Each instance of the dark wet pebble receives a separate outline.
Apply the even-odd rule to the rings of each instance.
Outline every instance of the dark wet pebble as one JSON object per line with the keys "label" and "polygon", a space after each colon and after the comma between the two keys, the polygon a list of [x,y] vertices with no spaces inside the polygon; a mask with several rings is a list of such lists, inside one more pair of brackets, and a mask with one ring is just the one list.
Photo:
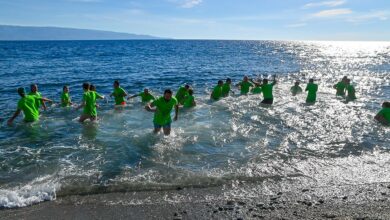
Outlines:
{"label": "dark wet pebble", "polygon": [[236,204],[243,206],[244,205],[246,205],[246,203],[242,201],[240,201]]}
{"label": "dark wet pebble", "polygon": [[310,190],[308,189],[303,189],[302,192],[308,192]]}
{"label": "dark wet pebble", "polygon": [[283,193],[282,192],[278,192],[277,195],[282,195]]}
{"label": "dark wet pebble", "polygon": [[331,219],[336,218],[336,215],[332,214],[325,214],[323,215],[322,216],[322,217]]}
{"label": "dark wet pebble", "polygon": [[183,190],[183,187],[180,187],[180,186],[175,189],[177,190]]}
{"label": "dark wet pebble", "polygon": [[348,196],[345,196],[341,199],[346,200],[348,199]]}
{"label": "dark wet pebble", "polygon": [[264,205],[264,203],[259,203],[255,205],[258,207],[263,207]]}
{"label": "dark wet pebble", "polygon": [[234,201],[230,200],[228,202],[227,200],[227,205],[234,205],[236,203]]}
{"label": "dark wet pebble", "polygon": [[323,201],[325,200],[322,199],[318,200],[319,205],[320,204],[323,204],[325,202]]}
{"label": "dark wet pebble", "polygon": [[382,193],[380,194],[384,196],[388,194],[384,192],[382,192]]}
{"label": "dark wet pebble", "polygon": [[221,207],[218,208],[219,211],[223,211],[223,208]]}

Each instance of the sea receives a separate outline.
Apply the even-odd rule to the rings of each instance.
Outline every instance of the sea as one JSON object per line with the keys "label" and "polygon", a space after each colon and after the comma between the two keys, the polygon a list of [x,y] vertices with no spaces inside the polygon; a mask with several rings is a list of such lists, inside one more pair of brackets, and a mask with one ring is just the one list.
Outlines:
{"label": "sea", "polygon": [[[159,190],[168,190],[187,187],[214,187],[241,181],[257,184],[271,179],[274,185],[285,179],[317,187],[390,182],[390,128],[381,125],[373,119],[383,102],[390,100],[390,42],[245,41],[195,40],[131,40],[125,41],[0,41],[0,208],[23,207],[64,196],[117,192],[129,192]],[[172,123],[172,135],[153,134],[153,113],[147,112],[138,98],[130,100],[123,110],[114,110],[114,101],[109,97],[115,80],[119,80],[123,88],[131,95],[140,93],[146,87],[156,96],[161,96],[165,89],[175,90],[187,83],[193,88],[197,104],[196,108],[179,110],[179,119]],[[276,75],[277,83],[274,88],[274,104],[268,107],[260,105],[262,95],[240,96],[238,88],[232,86],[234,94],[217,102],[210,101],[210,94],[217,81],[231,78],[236,85],[246,75],[254,79],[272,78]],[[41,110],[41,121],[30,124],[24,123],[20,115],[13,126],[8,126],[7,121],[15,111],[19,97],[16,90],[19,86],[29,89],[31,83],[36,83],[43,96],[56,101],[45,111]],[[82,85],[85,81],[95,84],[98,92],[108,98],[98,102],[98,122],[80,124],[77,119],[82,112],[74,107],[62,108],[58,104],[63,85],[68,85],[73,103],[80,104],[83,92]],[[314,78],[319,87],[315,105],[305,105],[306,93],[295,96],[290,95],[290,87],[299,79],[304,90],[309,78]],[[344,76],[349,77],[356,89],[357,101],[346,102],[344,98],[336,97],[333,87]]]}

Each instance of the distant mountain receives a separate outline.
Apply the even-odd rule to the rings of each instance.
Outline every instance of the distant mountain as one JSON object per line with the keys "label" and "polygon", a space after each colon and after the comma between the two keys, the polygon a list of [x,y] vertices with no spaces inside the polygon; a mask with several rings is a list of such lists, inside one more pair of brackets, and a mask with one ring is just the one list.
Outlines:
{"label": "distant mountain", "polygon": [[68,28],[54,27],[43,27],[21,26],[0,25],[0,40],[13,40],[17,41],[28,40],[117,40],[140,39],[162,39],[162,38],[146,35],[141,35],[115,32],[95,30],[81,29]]}

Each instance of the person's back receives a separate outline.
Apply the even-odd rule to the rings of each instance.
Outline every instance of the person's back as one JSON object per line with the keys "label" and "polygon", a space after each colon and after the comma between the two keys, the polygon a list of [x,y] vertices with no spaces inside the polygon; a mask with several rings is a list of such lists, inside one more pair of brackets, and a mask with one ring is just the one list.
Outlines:
{"label": "person's back", "polygon": [[390,102],[385,102],[382,104],[382,108],[375,117],[375,119],[385,125],[389,126],[390,124]]}
{"label": "person's back", "polygon": [[222,88],[222,96],[225,97],[229,96],[229,94],[231,90],[231,80],[229,77],[223,85]]}
{"label": "person's back", "polygon": [[183,104],[185,97],[188,95],[189,85],[185,85],[184,87],[180,87],[178,91],[177,92],[175,97],[177,101],[181,104]]}
{"label": "person's back", "polygon": [[308,91],[308,95],[306,101],[308,103],[312,103],[316,102],[316,94],[318,90],[318,85],[313,82],[315,81],[311,79],[308,84],[305,90],[306,91]]}
{"label": "person's back", "polygon": [[115,105],[124,105],[126,103],[125,100],[125,94],[126,94],[125,90],[121,87],[118,87],[114,88],[113,94],[115,102]]}
{"label": "person's back", "polygon": [[347,99],[348,101],[352,101],[356,99],[357,99],[356,96],[356,91],[353,85],[349,84],[351,83],[349,81],[346,87],[347,93]]}
{"label": "person's back", "polygon": [[252,90],[252,94],[261,94],[262,93],[262,89],[260,85],[256,85]]}
{"label": "person's back", "polygon": [[96,103],[97,96],[95,91],[85,91],[83,97],[83,101],[85,101],[84,111],[84,114],[91,116],[97,116]]}
{"label": "person's back", "polygon": [[149,102],[155,100],[155,98],[152,94],[143,92],[142,92],[140,93],[139,94],[140,98],[141,96],[141,101],[144,103]]}
{"label": "person's back", "polygon": [[290,91],[292,94],[294,96],[298,94],[303,92],[302,88],[298,85],[300,84],[299,81],[296,81],[294,85],[294,87],[293,85],[290,89]]}
{"label": "person's back", "polygon": [[24,114],[24,121],[29,122],[31,122],[39,120],[39,109],[36,104],[39,100],[40,101],[38,97],[34,95],[26,95],[20,99],[17,105],[18,107],[18,109],[22,110]]}
{"label": "person's back", "polygon": [[250,87],[253,87],[253,84],[248,81],[242,81],[240,84],[240,94],[243,95],[247,95],[249,93],[250,89]]}
{"label": "person's back", "polygon": [[342,80],[333,86],[334,89],[336,89],[336,96],[345,96],[346,83],[346,79],[347,81],[348,79],[345,75]]}
{"label": "person's back", "polygon": [[219,80],[217,86],[215,86],[212,92],[211,97],[213,100],[217,101],[222,97],[222,93],[223,81]]}

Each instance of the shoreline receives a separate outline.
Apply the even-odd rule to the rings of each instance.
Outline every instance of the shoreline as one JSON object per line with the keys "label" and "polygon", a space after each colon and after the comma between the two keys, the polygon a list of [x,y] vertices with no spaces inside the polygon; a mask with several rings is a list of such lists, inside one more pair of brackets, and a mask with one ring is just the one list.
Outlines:
{"label": "shoreline", "polygon": [[359,185],[350,185],[296,188],[284,190],[282,185],[271,189],[261,184],[248,184],[244,182],[235,182],[230,186],[202,188],[179,188],[175,190],[161,191],[144,191],[120,193],[113,193],[86,195],[77,195],[60,197],[53,201],[49,201],[26,207],[0,210],[0,219],[314,219],[390,219],[390,183],[378,183]]}

